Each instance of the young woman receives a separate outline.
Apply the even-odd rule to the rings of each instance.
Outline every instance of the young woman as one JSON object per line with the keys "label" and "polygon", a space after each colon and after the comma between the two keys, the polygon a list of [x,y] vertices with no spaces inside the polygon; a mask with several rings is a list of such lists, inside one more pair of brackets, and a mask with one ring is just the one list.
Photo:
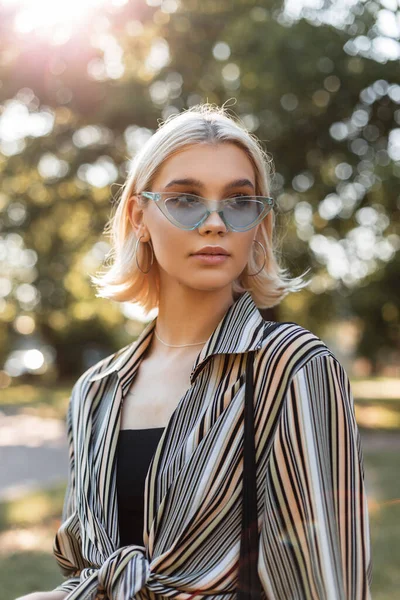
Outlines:
{"label": "young woman", "polygon": [[158,307],[158,313],[135,342],[100,361],[83,373],[73,387],[67,414],[70,469],[61,525],[54,539],[54,555],[66,580],[50,592],[39,592],[23,597],[32,600],[156,599],[171,597],[184,600],[236,598],[241,530],[243,469],[243,415],[246,356],[254,351],[254,408],[259,549],[257,568],[263,597],[273,600],[362,600],[370,598],[371,566],[368,513],[364,484],[363,459],[347,372],[317,335],[292,322],[271,331],[273,323],[263,320],[258,308],[277,305],[285,295],[306,286],[302,278],[291,279],[277,261],[274,234],[274,201],[270,196],[271,161],[254,136],[222,109],[204,104],[169,118],[138,152],[111,223],[113,263],[101,277],[93,278],[101,296],[120,302],[137,301],[147,310]]}

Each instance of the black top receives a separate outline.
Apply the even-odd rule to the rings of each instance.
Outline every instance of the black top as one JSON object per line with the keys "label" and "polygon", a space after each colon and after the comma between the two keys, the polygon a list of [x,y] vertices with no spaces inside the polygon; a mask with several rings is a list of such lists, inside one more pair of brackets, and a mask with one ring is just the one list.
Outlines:
{"label": "black top", "polygon": [[163,427],[144,429],[124,429],[119,432],[117,456],[117,484],[118,514],[120,538],[120,547],[135,544],[143,546],[144,508],[144,486],[148,468],[164,429]]}

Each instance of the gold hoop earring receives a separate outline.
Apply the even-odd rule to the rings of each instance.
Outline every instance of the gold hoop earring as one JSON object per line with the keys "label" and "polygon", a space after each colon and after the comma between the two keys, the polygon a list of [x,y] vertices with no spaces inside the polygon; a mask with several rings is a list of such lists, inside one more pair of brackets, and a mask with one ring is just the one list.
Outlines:
{"label": "gold hoop earring", "polygon": [[142,237],[144,237],[144,235],[143,235],[136,241],[135,250],[135,256],[136,264],[138,268],[142,273],[147,274],[150,270],[153,264],[154,260],[154,254],[152,246],[150,242],[149,240],[149,242],[152,254],[150,267],[149,268],[147,271],[143,271],[138,263],[137,254],[137,252],[138,246]]}
{"label": "gold hoop earring", "polygon": [[261,272],[263,270],[266,263],[266,259],[267,257],[265,248],[259,241],[255,240],[252,241],[256,243],[262,248],[264,255],[264,261],[262,266],[257,272],[252,274],[248,273],[249,276],[254,276]]}

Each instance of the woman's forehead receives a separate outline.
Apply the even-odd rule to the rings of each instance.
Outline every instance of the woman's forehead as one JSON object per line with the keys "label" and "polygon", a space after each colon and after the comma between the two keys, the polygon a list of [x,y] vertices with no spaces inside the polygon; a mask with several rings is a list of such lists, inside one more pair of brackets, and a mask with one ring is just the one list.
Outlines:
{"label": "woman's forehead", "polygon": [[245,151],[233,144],[221,144],[216,145],[206,144],[191,145],[172,155],[165,160],[154,179],[155,184],[163,187],[167,190],[173,186],[186,185],[193,185],[200,189],[212,184],[223,189],[234,182],[236,186],[255,186],[255,175],[253,166]]}

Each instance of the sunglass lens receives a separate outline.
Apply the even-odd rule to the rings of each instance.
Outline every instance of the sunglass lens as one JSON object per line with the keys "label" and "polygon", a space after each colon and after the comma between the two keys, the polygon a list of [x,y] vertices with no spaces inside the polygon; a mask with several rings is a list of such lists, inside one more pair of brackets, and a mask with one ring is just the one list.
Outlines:
{"label": "sunglass lens", "polygon": [[[223,214],[226,221],[233,230],[240,231],[245,231],[260,217],[265,208],[264,204],[256,198],[239,197],[234,199],[224,207]],[[192,228],[202,220],[207,211],[206,205],[200,200],[193,196],[187,195],[180,195],[182,196],[170,197],[165,200],[165,206],[174,221],[186,228]]]}
{"label": "sunglass lens", "polygon": [[239,198],[224,208],[224,215],[228,223],[234,228],[239,230],[248,227],[257,220],[263,211],[264,207],[263,203],[255,199],[243,199]]}
{"label": "sunglass lens", "polygon": [[165,206],[170,214],[177,222],[186,227],[191,227],[200,221],[206,212],[206,206],[200,201],[190,196],[181,196],[179,197],[170,197],[165,202]]}

